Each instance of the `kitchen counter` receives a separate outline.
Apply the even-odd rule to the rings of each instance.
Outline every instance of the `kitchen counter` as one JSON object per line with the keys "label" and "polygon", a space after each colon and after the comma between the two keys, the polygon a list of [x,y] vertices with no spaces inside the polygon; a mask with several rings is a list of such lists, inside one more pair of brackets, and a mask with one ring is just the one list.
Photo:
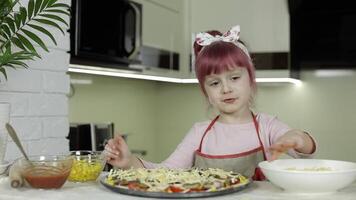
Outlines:
{"label": "kitchen counter", "polygon": [[[152,199],[125,195],[113,192],[97,182],[85,183],[78,183],[66,182],[64,186],[60,189],[51,190],[35,189],[25,187],[17,189],[10,187],[8,176],[0,179],[0,200],[24,200],[22,199],[30,200],[48,199],[55,200],[78,200],[82,199],[89,200],[125,200],[148,199]],[[356,200],[356,181],[350,186],[335,193],[327,194],[294,194],[285,192],[266,181],[262,182],[255,181],[249,187],[242,191],[212,198],[210,199],[227,200],[280,200],[284,199],[293,200],[291,199],[300,200],[308,200],[312,199],[325,200]]]}

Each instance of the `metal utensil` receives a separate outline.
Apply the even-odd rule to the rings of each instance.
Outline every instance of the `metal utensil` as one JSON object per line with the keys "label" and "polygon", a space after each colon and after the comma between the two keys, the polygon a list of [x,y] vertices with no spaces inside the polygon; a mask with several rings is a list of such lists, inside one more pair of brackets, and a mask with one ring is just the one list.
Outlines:
{"label": "metal utensil", "polygon": [[23,147],[14,129],[9,123],[6,123],[6,128],[8,132],[8,133],[17,146],[20,150],[24,157],[29,161],[29,159],[23,148]]}

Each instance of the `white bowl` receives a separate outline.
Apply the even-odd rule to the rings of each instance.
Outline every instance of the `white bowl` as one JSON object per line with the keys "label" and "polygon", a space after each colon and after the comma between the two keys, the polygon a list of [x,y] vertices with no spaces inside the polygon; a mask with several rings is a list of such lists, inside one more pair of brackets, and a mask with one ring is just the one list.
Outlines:
{"label": "white bowl", "polygon": [[268,161],[259,162],[259,166],[267,179],[275,185],[281,187],[287,192],[302,193],[329,193],[334,192],[347,186],[354,182],[356,179],[356,163],[343,161],[310,159],[282,159],[270,162]]}

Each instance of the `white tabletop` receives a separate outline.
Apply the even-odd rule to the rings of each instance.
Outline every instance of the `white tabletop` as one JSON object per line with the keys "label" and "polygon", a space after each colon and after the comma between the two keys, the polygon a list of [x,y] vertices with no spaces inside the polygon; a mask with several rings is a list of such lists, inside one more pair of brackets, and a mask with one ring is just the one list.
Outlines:
{"label": "white tabletop", "polygon": [[[78,183],[66,182],[62,188],[50,190],[39,189],[35,189],[27,187],[19,188],[20,189],[11,188],[8,177],[0,178],[0,200],[37,200],[41,199],[62,200],[79,200],[83,199],[88,200],[125,200],[148,199],[152,198],[143,198],[132,196],[130,196],[114,192],[102,186],[99,182],[83,183]],[[229,194],[212,198],[210,199],[227,200],[279,200],[284,199],[293,200],[291,199],[300,200],[320,199],[331,200],[356,200],[356,181],[352,185],[337,192],[329,194],[296,194],[288,193],[276,187],[269,182],[259,182],[255,181],[244,190],[231,194]]]}

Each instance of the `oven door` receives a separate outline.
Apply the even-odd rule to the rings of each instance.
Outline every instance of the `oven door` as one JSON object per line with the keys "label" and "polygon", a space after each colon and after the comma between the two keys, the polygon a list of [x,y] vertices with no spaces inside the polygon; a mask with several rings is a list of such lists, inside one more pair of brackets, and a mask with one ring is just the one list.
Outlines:
{"label": "oven door", "polygon": [[69,134],[67,138],[69,141],[69,147],[70,151],[81,150],[103,151],[106,144],[109,139],[113,138],[114,134],[114,123],[70,123],[70,130]]}

